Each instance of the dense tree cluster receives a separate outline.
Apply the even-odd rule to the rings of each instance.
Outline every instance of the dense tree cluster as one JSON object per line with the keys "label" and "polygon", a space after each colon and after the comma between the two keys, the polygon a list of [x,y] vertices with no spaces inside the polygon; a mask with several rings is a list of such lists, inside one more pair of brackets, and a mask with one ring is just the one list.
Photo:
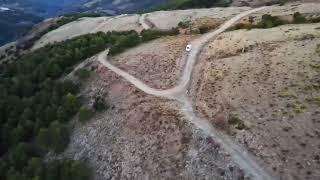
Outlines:
{"label": "dense tree cluster", "polygon": [[[0,179],[20,180],[27,179],[33,180],[50,179],[54,180],[61,179],[66,179],[70,180],[75,179],[88,179],[88,175],[85,167],[79,161],[59,161],[44,163],[42,158],[49,149],[58,152],[62,152],[68,143],[68,132],[67,121],[80,110],[80,118],[84,121],[91,117],[94,111],[90,109],[81,106],[76,96],[78,89],[76,85],[70,80],[60,81],[61,76],[71,70],[74,65],[87,58],[92,56],[109,47],[113,55],[123,51],[127,48],[137,45],[142,42],[173,33],[155,32],[157,33],[145,32],[141,35],[134,31],[128,31],[126,32],[114,32],[90,34],[85,35],[52,45],[48,45],[42,48],[22,56],[15,62],[11,64],[4,64],[0,66],[0,127],[1,131],[0,136]],[[97,101],[94,107],[100,108],[103,107],[101,101]]]}
{"label": "dense tree cluster", "polygon": [[109,53],[110,55],[114,55],[122,52],[128,48],[133,47],[141,43],[149,41],[164,36],[171,36],[176,35],[180,32],[176,29],[171,29],[173,30],[143,30],[140,35],[137,32],[133,31],[129,31],[128,34],[124,34],[119,36],[113,37],[113,35],[110,41],[112,45],[110,48],[110,52]]}
{"label": "dense tree cluster", "polygon": [[196,8],[209,8],[215,6],[226,6],[232,2],[231,0],[167,0],[164,4],[157,8],[157,9],[166,10],[185,9]]}

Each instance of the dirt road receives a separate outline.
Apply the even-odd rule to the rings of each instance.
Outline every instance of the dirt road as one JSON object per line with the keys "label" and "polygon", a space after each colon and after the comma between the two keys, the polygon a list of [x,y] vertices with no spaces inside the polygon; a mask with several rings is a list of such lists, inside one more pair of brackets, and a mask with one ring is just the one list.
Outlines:
{"label": "dirt road", "polygon": [[144,14],[140,15],[139,20],[139,24],[144,28],[142,29],[146,29],[146,30],[151,28],[147,22],[146,17],[148,14]]}
{"label": "dirt road", "polygon": [[237,163],[247,174],[247,176],[253,179],[264,180],[274,179],[264,168],[259,165],[253,156],[248,153],[246,149],[232,141],[228,136],[216,130],[208,121],[199,118],[194,114],[192,106],[190,101],[187,96],[186,91],[191,78],[192,70],[195,63],[204,45],[210,40],[214,38],[221,33],[231,26],[236,22],[242,18],[252,13],[265,9],[265,7],[260,7],[262,8],[253,9],[242,13],[234,17],[226,22],[215,31],[208,33],[197,39],[191,42],[192,50],[188,56],[186,65],[179,83],[176,87],[166,90],[159,90],[152,88],[148,86],[138,79],[134,77],[128,73],[114,66],[107,61],[108,50],[101,53],[98,58],[98,61],[111,70],[121,76],[141,90],[148,94],[173,99],[178,101],[181,107],[181,111],[186,118],[189,122],[205,132],[208,135],[213,137],[216,141],[220,143],[223,149],[230,154],[236,164]]}

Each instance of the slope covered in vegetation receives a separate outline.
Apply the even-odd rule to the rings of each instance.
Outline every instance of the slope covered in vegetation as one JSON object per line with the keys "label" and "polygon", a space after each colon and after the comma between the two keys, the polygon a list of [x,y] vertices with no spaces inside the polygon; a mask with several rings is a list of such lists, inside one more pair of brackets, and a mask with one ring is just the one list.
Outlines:
{"label": "slope covered in vegetation", "polygon": [[184,9],[197,8],[207,8],[215,6],[226,6],[232,2],[229,0],[168,0],[168,1],[159,7],[159,9],[166,10]]}
{"label": "slope covered in vegetation", "polygon": [[42,158],[49,149],[58,153],[63,151],[68,143],[69,136],[67,123],[79,110],[81,105],[76,96],[78,91],[77,86],[70,80],[60,81],[59,79],[76,64],[87,58],[91,57],[101,51],[109,47],[111,54],[116,54],[121,52],[128,48],[135,46],[142,42],[150,40],[165,35],[171,35],[176,33],[176,31],[162,32],[164,31],[145,31],[140,35],[134,31],[128,31],[126,32],[115,32],[88,34],[53,45],[49,45],[21,57],[14,63],[1,66],[0,83],[0,126],[1,130],[0,139],[0,179],[89,179],[89,174],[87,169],[81,162],[75,161],[54,161],[47,164],[43,162]]}

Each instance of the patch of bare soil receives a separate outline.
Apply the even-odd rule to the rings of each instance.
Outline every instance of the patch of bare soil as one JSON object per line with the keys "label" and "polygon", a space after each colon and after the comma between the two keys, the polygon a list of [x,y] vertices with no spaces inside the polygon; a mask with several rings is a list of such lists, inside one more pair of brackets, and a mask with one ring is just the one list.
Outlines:
{"label": "patch of bare soil", "polygon": [[209,119],[214,125],[224,129],[239,142],[243,144],[254,154],[273,170],[275,174],[282,179],[320,179],[320,162],[319,158],[320,150],[319,138],[320,134],[320,90],[319,86],[320,64],[320,37],[319,24],[306,24],[304,25],[294,25],[282,26],[278,28],[228,32],[221,35],[215,40],[208,44],[202,53],[194,73],[191,94],[198,114]]}
{"label": "patch of bare soil", "polygon": [[98,112],[89,122],[82,124],[75,120],[73,131],[71,137],[70,143],[66,150],[60,157],[83,160],[91,167],[95,180],[110,179],[196,179],[200,178],[209,179],[214,179],[225,178],[230,179],[243,178],[244,174],[230,159],[229,155],[223,152],[214,140],[204,135],[199,131],[192,128],[177,110],[176,104],[171,101],[147,95],[140,91],[130,84],[95,61],[88,69],[94,69],[91,73],[91,78],[81,85],[82,99],[93,99],[97,96],[104,97],[109,107],[108,109]]}
{"label": "patch of bare soil", "polygon": [[[186,56],[184,54],[185,48],[190,41],[194,36],[179,35],[181,36],[165,37],[139,46],[114,57],[110,58],[110,62],[116,66],[122,69],[141,80],[145,83],[154,88],[161,89],[167,89],[174,86],[180,76],[186,60]],[[181,58],[183,54],[185,58]]]}

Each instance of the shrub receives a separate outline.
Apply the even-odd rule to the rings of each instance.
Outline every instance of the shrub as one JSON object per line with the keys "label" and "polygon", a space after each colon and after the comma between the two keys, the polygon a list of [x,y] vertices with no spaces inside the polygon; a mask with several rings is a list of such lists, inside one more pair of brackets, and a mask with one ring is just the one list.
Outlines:
{"label": "shrub", "polygon": [[90,71],[86,70],[88,69],[82,68],[80,69],[76,72],[76,74],[80,79],[85,80],[83,79],[88,79],[90,76]]}
{"label": "shrub", "polygon": [[91,117],[92,119],[93,113],[94,115],[94,110],[92,108],[84,106],[82,106],[79,111],[79,121],[81,122],[85,122],[89,120]]}
{"label": "shrub", "polygon": [[298,12],[296,12],[295,14],[294,12],[293,18],[293,22],[294,24],[298,24],[307,23],[308,21],[303,15]]}
{"label": "shrub", "polygon": [[262,19],[260,23],[259,24],[260,27],[263,28],[270,28],[285,24],[288,24],[289,22],[284,21],[280,19],[276,16],[272,16],[268,14],[264,14],[262,17]]}
{"label": "shrub", "polygon": [[316,17],[318,18],[312,18],[310,21],[313,23],[320,23],[320,17]]}
{"label": "shrub", "polygon": [[171,36],[179,34],[179,30],[175,28],[174,28],[170,30],[143,30],[141,33],[143,43],[144,42],[159,38],[159,37],[166,36]]}
{"label": "shrub", "polygon": [[184,29],[189,27],[190,22],[182,22],[182,21],[178,23],[178,27],[179,27]]}
{"label": "shrub", "polygon": [[98,110],[102,110],[108,108],[108,104],[107,106],[106,103],[104,99],[105,98],[100,97],[96,97],[94,101],[93,106],[94,109],[100,111]]}
{"label": "shrub", "polygon": [[239,23],[237,24],[232,27],[228,28],[228,31],[243,29],[251,30],[252,29],[257,28],[261,28],[257,25],[251,24],[247,24]]}
{"label": "shrub", "polygon": [[209,32],[211,28],[208,26],[202,25],[204,26],[199,27],[199,30],[200,34],[204,34],[208,32],[208,30]]}
{"label": "shrub", "polygon": [[241,130],[246,128],[245,124],[244,123],[237,115],[232,114],[229,116],[228,123],[235,126],[235,128]]}

